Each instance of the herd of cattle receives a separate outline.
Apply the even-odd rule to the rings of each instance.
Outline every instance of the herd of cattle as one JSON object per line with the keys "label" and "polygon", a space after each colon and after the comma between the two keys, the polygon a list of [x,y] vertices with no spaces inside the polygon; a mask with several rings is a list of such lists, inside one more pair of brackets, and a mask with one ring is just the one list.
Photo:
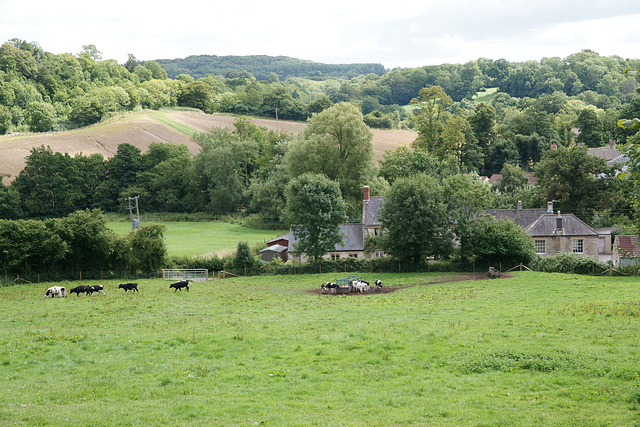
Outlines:
{"label": "herd of cattle", "polygon": [[[347,292],[355,292],[366,293],[380,291],[383,287],[381,280],[375,280],[374,286],[370,286],[369,282],[360,279],[356,279],[348,283]],[[103,285],[95,285],[91,286],[81,285],[71,289],[69,292],[71,294],[75,293],[78,297],[82,292],[86,295],[93,295],[93,293],[105,294]],[[46,290],[45,298],[67,297],[67,292],[65,287],[61,286],[52,286]],[[329,282],[321,284],[321,290],[323,294],[336,294],[341,287],[337,284]],[[189,289],[189,280],[185,279],[171,284],[168,288],[174,289],[174,293],[185,288],[188,293]],[[123,283],[118,286],[119,289],[123,289],[127,294],[130,290],[133,293],[139,292],[137,283]]]}
{"label": "herd of cattle", "polygon": [[[354,292],[367,293],[371,291],[374,292],[381,290],[384,286],[380,280],[374,280],[374,286],[370,286],[369,282],[359,279],[351,280],[348,285],[345,289],[346,292]],[[330,294],[328,293],[336,294],[342,288],[336,283],[327,282],[321,284],[321,292],[324,294]]]}
{"label": "herd of cattle", "polygon": [[[71,294],[75,293],[78,297],[82,292],[86,295],[93,295],[94,292],[104,295],[105,294],[103,285],[96,285],[92,286],[83,285],[72,288],[69,292]],[[60,286],[52,286],[46,290],[45,298],[67,297],[66,287]],[[189,291],[189,280],[182,280],[171,284],[168,288],[175,288],[174,293],[178,290],[182,291],[182,287]],[[137,283],[123,283],[118,286],[119,289],[123,289],[127,294],[130,289],[134,293],[139,292]]]}

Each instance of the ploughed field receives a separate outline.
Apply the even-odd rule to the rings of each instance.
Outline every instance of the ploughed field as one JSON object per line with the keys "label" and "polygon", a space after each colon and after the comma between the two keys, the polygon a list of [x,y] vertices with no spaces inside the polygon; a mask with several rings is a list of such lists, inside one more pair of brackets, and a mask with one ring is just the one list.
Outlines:
{"label": "ploughed field", "polygon": [[397,426],[418,425],[631,425],[640,423],[640,282],[635,278],[604,277],[518,272],[507,278],[490,280],[480,276],[451,273],[391,274],[351,273],[371,282],[378,278],[394,292],[339,296],[319,294],[320,283],[340,279],[336,274],[248,277],[190,283],[190,291],[169,289],[170,282],[157,279],[137,280],[139,293],[125,293],[114,280],[55,283],[70,289],[78,285],[104,285],[105,295],[96,294],[44,299],[49,283],[0,287],[0,376],[3,388],[0,398],[0,423],[4,425],[239,425]]}

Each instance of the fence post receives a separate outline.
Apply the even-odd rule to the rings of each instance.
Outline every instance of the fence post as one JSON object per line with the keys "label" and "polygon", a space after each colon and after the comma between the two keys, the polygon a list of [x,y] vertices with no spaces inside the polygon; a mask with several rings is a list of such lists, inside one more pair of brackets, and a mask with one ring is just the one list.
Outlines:
{"label": "fence post", "polygon": [[40,275],[38,272],[37,277],[37,283],[40,283]]}
{"label": "fence post", "polygon": [[500,261],[499,266],[499,272],[502,273],[502,266]]}
{"label": "fence post", "polygon": [[267,267],[267,271],[269,275],[270,273],[270,266],[268,263]]}
{"label": "fence post", "polygon": [[322,268],[320,267],[322,267],[320,263],[319,265],[319,271],[321,275],[322,273]]}
{"label": "fence post", "polygon": [[398,271],[401,272],[401,265],[402,264],[398,263]]}
{"label": "fence post", "polygon": [[80,269],[79,276],[79,280],[82,281],[82,272]]}
{"label": "fence post", "polygon": [[245,265],[244,270],[244,276],[247,276],[247,268]]}

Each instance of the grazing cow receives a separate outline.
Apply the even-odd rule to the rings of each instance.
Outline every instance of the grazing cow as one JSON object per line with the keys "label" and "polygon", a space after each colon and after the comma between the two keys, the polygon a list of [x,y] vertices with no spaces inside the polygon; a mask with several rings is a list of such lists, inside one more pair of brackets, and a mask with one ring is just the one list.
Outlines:
{"label": "grazing cow", "polygon": [[181,292],[182,288],[185,288],[186,286],[186,290],[189,291],[189,280],[187,279],[179,281],[178,281],[170,285],[170,289],[173,288],[175,288],[174,293],[179,289]]}
{"label": "grazing cow", "polygon": [[90,287],[91,289],[91,295],[93,292],[97,292],[100,294],[105,295],[104,288],[104,286],[102,285],[94,285]]}
{"label": "grazing cow", "polygon": [[133,290],[131,291],[140,293],[139,292],[137,286],[139,285],[136,283],[123,283],[125,284],[120,284],[119,287],[120,288],[124,289],[126,294],[128,291],[129,290]]}
{"label": "grazing cow", "polygon": [[81,285],[71,289],[69,292],[70,294],[75,293],[76,293],[78,297],[80,293],[84,293],[87,295],[92,294],[93,291],[91,286],[89,286]]}
{"label": "grazing cow", "polygon": [[353,290],[363,293],[368,292],[369,290],[369,286],[367,282],[359,280],[355,280],[351,282]]}
{"label": "grazing cow", "polygon": [[66,287],[57,286],[53,286],[53,287],[48,288],[45,294],[45,298],[49,298],[49,297],[53,298],[58,297],[67,297]]}
{"label": "grazing cow", "polygon": [[336,293],[337,291],[338,285],[330,282],[326,282],[321,285],[321,289],[323,294],[332,293]]}
{"label": "grazing cow", "polygon": [[381,289],[383,286],[383,282],[378,279],[377,278],[374,282],[375,285],[377,289]]}

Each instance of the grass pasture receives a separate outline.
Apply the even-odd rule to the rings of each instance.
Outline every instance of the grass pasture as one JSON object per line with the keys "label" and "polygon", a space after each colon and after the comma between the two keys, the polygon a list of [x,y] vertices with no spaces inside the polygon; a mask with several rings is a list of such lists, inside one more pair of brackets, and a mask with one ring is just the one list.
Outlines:
{"label": "grass pasture", "polygon": [[[540,425],[610,426],[640,424],[640,370],[639,361],[640,285],[636,278],[597,277],[523,272],[501,280],[453,281],[454,273],[362,275],[366,279],[382,278],[386,286],[399,286],[395,293],[337,296],[317,294],[321,281],[338,279],[332,275],[247,277],[192,284],[191,291],[174,293],[164,281],[153,279],[139,281],[140,294],[124,294],[113,281],[104,281],[106,294],[44,300],[47,283],[0,287],[0,376],[4,390],[0,395],[0,425],[209,425],[340,426],[481,425],[485,426]],[[65,283],[68,289],[79,283]]]}
{"label": "grass pasture", "polygon": [[[256,243],[269,241],[279,235],[287,233],[289,230],[263,230],[246,228],[240,225],[215,221],[205,222],[180,222],[164,221],[156,223],[167,225],[164,235],[168,256],[209,256],[216,255],[223,256],[236,251],[238,242],[244,241],[252,245]],[[108,226],[119,234],[125,234],[131,231],[131,224],[127,222],[107,222]]]}

